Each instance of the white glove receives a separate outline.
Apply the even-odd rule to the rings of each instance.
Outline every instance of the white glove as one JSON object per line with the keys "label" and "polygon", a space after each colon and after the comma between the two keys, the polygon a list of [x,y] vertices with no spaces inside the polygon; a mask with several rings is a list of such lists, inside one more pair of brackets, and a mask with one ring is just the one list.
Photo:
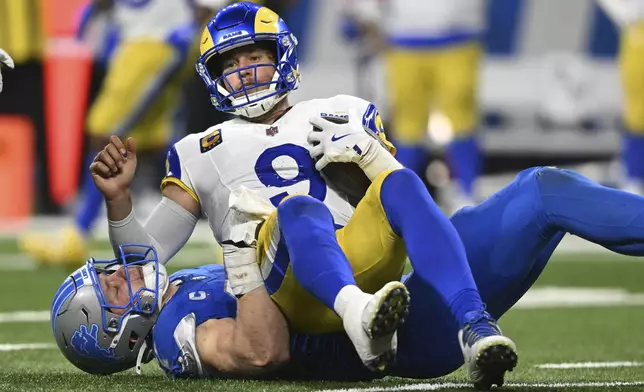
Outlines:
{"label": "white glove", "polygon": [[376,138],[371,131],[364,129],[361,118],[354,110],[349,115],[347,123],[337,124],[318,116],[311,117],[308,122],[314,126],[314,130],[308,134],[307,141],[313,146],[310,150],[310,156],[317,160],[315,167],[319,171],[332,162],[355,163],[362,169],[371,182],[382,172],[386,170],[403,168],[402,166]]}
{"label": "white glove", "polygon": [[[14,62],[7,52],[2,49],[0,49],[0,63],[5,65],[11,68],[14,68]],[[3,87],[3,82],[2,78],[1,67],[0,68],[0,92],[2,91]]]}
{"label": "white glove", "polygon": [[241,296],[264,284],[257,260],[256,251],[256,247],[239,247],[230,243],[225,242],[221,244],[223,252],[223,262],[227,277],[228,284],[232,292],[236,296]]}

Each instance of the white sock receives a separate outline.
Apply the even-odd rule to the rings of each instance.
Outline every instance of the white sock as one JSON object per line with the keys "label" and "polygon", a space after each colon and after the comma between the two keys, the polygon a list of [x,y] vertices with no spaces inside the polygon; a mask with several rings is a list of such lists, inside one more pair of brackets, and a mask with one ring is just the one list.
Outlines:
{"label": "white sock", "polygon": [[355,285],[346,285],[339,291],[334,301],[334,310],[342,319],[347,309],[348,302],[349,303],[357,298],[365,295],[365,293]]}

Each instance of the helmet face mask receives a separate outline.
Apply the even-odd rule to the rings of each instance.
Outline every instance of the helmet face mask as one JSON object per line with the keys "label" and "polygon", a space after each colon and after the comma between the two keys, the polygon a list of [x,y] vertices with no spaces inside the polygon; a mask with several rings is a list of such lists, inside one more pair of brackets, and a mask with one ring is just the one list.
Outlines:
{"label": "helmet face mask", "polygon": [[[54,337],[60,349],[70,362],[85,372],[97,374],[110,374],[131,368],[136,366],[140,350],[150,351],[147,342],[151,330],[159,314],[162,298],[167,286],[167,273],[163,265],[159,264],[156,252],[152,247],[141,245],[122,245],[120,249],[120,257],[112,260],[102,261],[91,259],[66,279],[55,295],[53,300],[51,318]],[[108,300],[109,295],[102,287],[100,275],[117,273],[124,274],[129,297],[126,304]],[[142,279],[144,283],[133,281],[132,277]]]}
{"label": "helmet face mask", "polygon": [[[218,110],[252,118],[265,114],[290,93],[298,88],[300,79],[297,52],[297,40],[280,17],[265,7],[243,2],[224,8],[207,24],[202,36],[201,54],[196,64],[197,71],[207,86],[212,103]],[[225,53],[249,45],[256,45],[261,48],[270,47],[275,59],[274,63],[260,63],[242,67],[222,73],[221,58]],[[254,77],[254,83],[245,84],[235,88],[226,79],[232,77],[241,81],[243,72],[250,72]],[[273,77],[269,80],[256,80],[260,70],[265,71],[267,67],[271,67]]]}

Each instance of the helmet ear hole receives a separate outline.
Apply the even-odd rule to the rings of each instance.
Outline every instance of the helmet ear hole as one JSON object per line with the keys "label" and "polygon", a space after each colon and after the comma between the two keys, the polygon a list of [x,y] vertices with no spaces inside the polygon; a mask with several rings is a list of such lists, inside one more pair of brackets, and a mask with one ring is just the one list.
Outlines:
{"label": "helmet ear hole", "polygon": [[82,312],[86,319],[87,325],[89,325],[89,314],[86,308],[82,307],[84,308],[81,308],[81,312]]}
{"label": "helmet ear hole", "polygon": [[215,54],[208,59],[205,64],[208,72],[211,78],[216,78],[222,75],[223,69],[222,62],[223,64],[222,56]]}
{"label": "helmet ear hole", "polygon": [[137,342],[139,338],[139,336],[135,331],[131,331],[131,333],[128,342],[128,346],[130,351],[132,351],[136,345]]}

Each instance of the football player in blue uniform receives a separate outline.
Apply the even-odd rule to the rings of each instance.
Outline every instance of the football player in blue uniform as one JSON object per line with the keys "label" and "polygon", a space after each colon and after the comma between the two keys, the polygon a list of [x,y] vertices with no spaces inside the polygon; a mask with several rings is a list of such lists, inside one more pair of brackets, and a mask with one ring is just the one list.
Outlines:
{"label": "football player in blue uniform", "polygon": [[55,295],[52,305],[52,324],[54,336],[66,358],[77,367],[91,374],[109,374],[135,367],[140,371],[140,364],[152,360],[154,347],[159,363],[167,373],[179,376],[211,375],[210,367],[227,376],[236,375],[253,376],[272,370],[273,365],[283,364],[288,358],[288,331],[285,319],[263,287],[252,290],[238,300],[226,290],[225,272],[222,266],[216,265],[181,271],[168,278],[165,268],[159,261],[156,251],[148,246],[120,247],[120,257],[109,261],[96,261],[92,259],[66,279]]}

